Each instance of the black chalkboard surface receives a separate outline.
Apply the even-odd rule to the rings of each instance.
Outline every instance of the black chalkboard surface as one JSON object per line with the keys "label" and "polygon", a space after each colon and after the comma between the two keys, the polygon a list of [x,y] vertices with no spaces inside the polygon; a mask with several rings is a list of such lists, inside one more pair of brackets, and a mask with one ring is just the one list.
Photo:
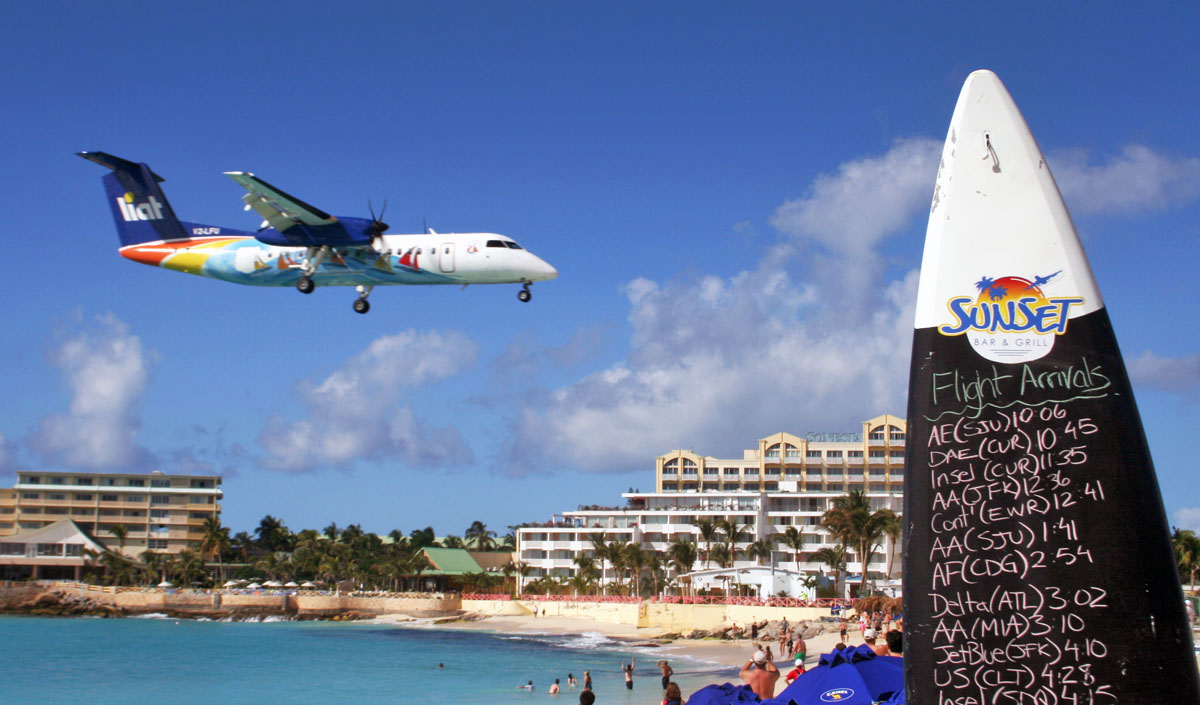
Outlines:
{"label": "black chalkboard surface", "polygon": [[910,374],[905,502],[904,611],[906,688],[909,703],[1072,705],[1200,702],[1196,663],[1160,493],[1133,395],[1109,318],[1051,176],[1011,99],[993,73],[977,72],[968,80],[951,125],[927,237]]}

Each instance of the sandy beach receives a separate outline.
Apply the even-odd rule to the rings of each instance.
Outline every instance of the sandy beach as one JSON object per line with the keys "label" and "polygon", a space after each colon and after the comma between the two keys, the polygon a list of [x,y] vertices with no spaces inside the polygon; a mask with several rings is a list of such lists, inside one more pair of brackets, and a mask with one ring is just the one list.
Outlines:
{"label": "sandy beach", "polygon": [[[756,650],[751,639],[730,640],[708,639],[675,639],[664,643],[661,629],[640,629],[632,626],[568,617],[537,617],[521,615],[517,616],[490,616],[476,621],[439,624],[438,628],[450,629],[483,630],[507,634],[535,633],[572,634],[600,633],[614,640],[627,640],[634,646],[641,642],[658,642],[662,659],[684,656],[727,668],[740,669]],[[817,664],[820,654],[829,652],[839,640],[839,635],[833,631],[807,640],[806,668],[811,668]],[[793,668],[793,661],[776,657],[776,664],[784,675]],[[859,631],[851,628],[848,645],[856,645],[862,643]],[[782,676],[777,683],[776,693],[781,692],[786,685]],[[778,643],[773,642],[773,650],[778,650]]]}

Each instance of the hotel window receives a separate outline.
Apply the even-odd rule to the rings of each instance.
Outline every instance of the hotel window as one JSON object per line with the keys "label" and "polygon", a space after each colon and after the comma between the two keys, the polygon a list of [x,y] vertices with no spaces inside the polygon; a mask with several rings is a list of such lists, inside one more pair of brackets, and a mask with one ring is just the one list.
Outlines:
{"label": "hotel window", "polygon": [[200,488],[207,489],[213,487],[213,481],[209,480],[198,480],[194,479],[190,481],[190,487],[195,488]]}
{"label": "hotel window", "polygon": [[211,517],[212,515],[208,513],[204,512],[189,512],[189,518],[194,519],[206,519]]}
{"label": "hotel window", "polygon": [[14,513],[15,509],[14,507],[0,507],[0,514],[9,514]]}
{"label": "hotel window", "polygon": [[885,484],[873,484],[869,487],[871,492],[886,492]]}
{"label": "hotel window", "polygon": [[36,476],[28,476],[22,480],[27,484],[40,484],[40,477]]}
{"label": "hotel window", "polygon": [[852,450],[847,452],[847,456],[851,458],[863,458],[863,451]]}
{"label": "hotel window", "polygon": [[128,495],[124,498],[126,502],[139,503],[145,501],[145,496],[141,495]]}
{"label": "hotel window", "polygon": [[49,477],[49,484],[62,485],[67,484],[65,477]]}
{"label": "hotel window", "polygon": [[11,522],[0,522],[0,529],[12,529],[13,527],[13,523]]}
{"label": "hotel window", "polygon": [[732,476],[733,477],[738,477],[738,468],[726,467],[723,470],[723,474],[728,477]]}
{"label": "hotel window", "polygon": [[826,452],[826,458],[837,459],[841,459],[844,453],[840,450],[830,450]]}
{"label": "hotel window", "polygon": [[114,494],[100,494],[100,502],[118,502],[118,495]]}
{"label": "hotel window", "polygon": [[61,544],[49,543],[37,543],[37,556],[59,556],[63,555],[63,547]]}
{"label": "hotel window", "polygon": [[63,515],[67,514],[67,508],[63,507],[57,507],[55,508],[47,508],[45,511],[46,514],[57,515]]}
{"label": "hotel window", "polygon": [[75,501],[91,501],[94,495],[90,494],[75,494],[74,497]]}
{"label": "hotel window", "polygon": [[805,458],[816,459],[820,459],[822,456],[822,452],[819,450],[807,450]]}
{"label": "hotel window", "polygon": [[890,436],[893,441],[900,440],[906,440],[906,433],[898,431],[892,431]]}
{"label": "hotel window", "polygon": [[884,451],[880,450],[873,450],[869,452],[869,458],[873,460],[877,460],[882,461],[886,457]]}
{"label": "hotel window", "polygon": [[70,511],[74,515],[90,515],[93,510],[87,507],[75,507]]}
{"label": "hotel window", "polygon": [[0,543],[0,554],[7,555],[23,555],[25,552],[25,543]]}
{"label": "hotel window", "polygon": [[155,549],[168,549],[168,541],[165,539],[149,539],[147,542],[147,548],[152,550]]}
{"label": "hotel window", "polygon": [[145,511],[139,510],[124,510],[124,517],[132,517],[139,518],[145,516]]}
{"label": "hotel window", "polygon": [[81,486],[89,486],[93,484],[93,478],[85,477],[75,477],[75,484]]}
{"label": "hotel window", "polygon": [[117,482],[116,478],[107,477],[105,478],[101,478],[100,484],[103,486],[116,486]]}
{"label": "hotel window", "polygon": [[719,469],[714,467],[706,467],[703,474],[706,478],[710,477],[714,477],[718,475]]}
{"label": "hotel window", "polygon": [[39,493],[33,492],[22,493],[22,499],[33,500],[39,499]]}
{"label": "hotel window", "polygon": [[895,459],[903,459],[904,455],[904,451],[898,451],[894,450],[889,453],[890,458]]}
{"label": "hotel window", "polygon": [[151,479],[151,487],[165,488],[171,486],[170,479]]}
{"label": "hotel window", "polygon": [[65,544],[65,555],[69,557],[78,557],[82,555],[82,545],[78,544]]}
{"label": "hotel window", "polygon": [[39,514],[43,511],[41,507],[26,507],[22,509],[22,514]]}
{"label": "hotel window", "polygon": [[868,436],[869,440],[885,440],[885,434],[882,430],[870,432]]}
{"label": "hotel window", "polygon": [[801,457],[800,455],[800,451],[796,449],[790,449],[786,451],[786,457],[790,459],[793,458],[797,458]]}
{"label": "hotel window", "polygon": [[145,479],[137,479],[131,478],[127,480],[127,486],[134,487],[145,487]]}
{"label": "hotel window", "polygon": [[166,518],[169,514],[168,510],[154,509],[149,511],[152,518]]}
{"label": "hotel window", "polygon": [[120,510],[114,509],[99,509],[97,513],[101,516],[120,516]]}
{"label": "hotel window", "polygon": [[63,493],[49,493],[47,496],[47,500],[58,501],[66,500],[66,495]]}

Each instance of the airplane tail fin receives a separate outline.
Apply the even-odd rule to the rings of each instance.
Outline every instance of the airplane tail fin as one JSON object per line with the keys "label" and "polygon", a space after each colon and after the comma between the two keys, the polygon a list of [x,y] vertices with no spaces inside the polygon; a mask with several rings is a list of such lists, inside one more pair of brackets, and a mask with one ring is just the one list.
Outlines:
{"label": "airplane tail fin", "polygon": [[102,178],[122,246],[153,241],[183,239],[188,237],[183,225],[179,221],[159,185],[164,179],[156,174],[144,163],[136,163],[102,152],[79,152],[79,156],[112,170]]}

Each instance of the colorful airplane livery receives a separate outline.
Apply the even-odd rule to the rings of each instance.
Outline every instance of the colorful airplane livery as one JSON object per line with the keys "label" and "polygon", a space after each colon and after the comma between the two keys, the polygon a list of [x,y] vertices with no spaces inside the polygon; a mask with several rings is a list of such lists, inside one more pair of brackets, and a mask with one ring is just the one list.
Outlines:
{"label": "colorful airplane livery", "polygon": [[264,219],[257,232],[179,221],[159,185],[163,180],[144,163],[134,163],[103,152],[82,152],[77,155],[112,170],[102,178],[121,242],[120,255],[136,262],[242,284],[261,286],[293,286],[307,295],[318,286],[354,286],[359,293],[352,308],[362,315],[370,309],[368,297],[375,286],[447,284],[454,285],[515,283],[523,285],[517,296],[523,303],[531,300],[530,284],[558,277],[556,269],[506,236],[488,233],[463,233],[385,234],[388,225],[372,214],[372,218],[334,217],[243,171],[225,173],[246,190],[245,205]]}

